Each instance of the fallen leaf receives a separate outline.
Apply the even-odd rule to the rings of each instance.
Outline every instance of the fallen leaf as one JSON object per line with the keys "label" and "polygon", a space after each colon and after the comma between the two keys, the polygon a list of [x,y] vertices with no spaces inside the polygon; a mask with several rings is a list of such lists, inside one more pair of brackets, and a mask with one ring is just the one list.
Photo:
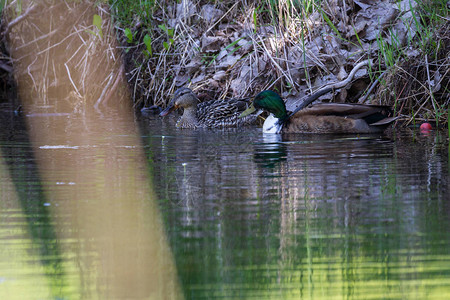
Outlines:
{"label": "fallen leaf", "polygon": [[223,80],[226,76],[226,72],[223,70],[221,70],[217,72],[213,75],[213,79],[217,81],[219,81]]}
{"label": "fallen leaf", "polygon": [[227,55],[219,64],[217,67],[220,68],[227,68],[234,65],[240,58],[239,56],[229,55]]}
{"label": "fallen leaf", "polygon": [[198,76],[197,76],[193,78],[192,77],[191,83],[194,84],[195,84],[205,79],[206,76],[202,74]]}
{"label": "fallen leaf", "polygon": [[177,4],[176,12],[178,20],[179,19],[186,19],[194,15],[197,11],[196,12],[196,7],[191,0],[182,0],[181,3]]}
{"label": "fallen leaf", "polygon": [[203,36],[201,44],[202,44],[202,51],[208,53],[215,52],[219,52],[223,47],[224,49],[225,38],[221,37],[213,36]]}
{"label": "fallen leaf", "polygon": [[181,75],[177,75],[174,80],[177,87],[185,85],[188,81],[189,80],[189,76],[187,74],[183,74]]}
{"label": "fallen leaf", "polygon": [[207,4],[203,6],[201,10],[201,17],[208,23],[214,23],[220,19],[224,14],[224,13],[222,10],[215,8],[215,6],[211,4]]}
{"label": "fallen leaf", "polygon": [[371,5],[364,3],[361,1],[354,0],[353,2],[359,6],[361,7],[361,9],[365,10],[371,6]]}

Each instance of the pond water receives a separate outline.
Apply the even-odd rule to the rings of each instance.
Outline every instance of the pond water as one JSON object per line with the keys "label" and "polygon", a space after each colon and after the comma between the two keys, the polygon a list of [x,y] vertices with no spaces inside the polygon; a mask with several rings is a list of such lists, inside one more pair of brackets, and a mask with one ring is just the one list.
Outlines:
{"label": "pond water", "polygon": [[[115,133],[125,142],[119,146],[110,146],[108,151],[89,152],[79,161],[99,161],[103,164],[121,164],[120,160],[108,162],[107,152],[120,152],[129,157],[136,155],[135,148],[143,150],[151,183],[134,178],[116,178],[108,174],[100,180],[93,174],[89,182],[79,178],[76,170],[45,165],[39,168],[52,168],[53,179],[39,175],[37,159],[22,119],[4,111],[1,116],[0,228],[0,289],[7,288],[36,286],[37,278],[43,278],[48,285],[33,291],[34,295],[49,295],[53,299],[107,298],[113,288],[95,276],[102,271],[103,255],[90,245],[102,237],[79,238],[82,230],[73,229],[73,224],[92,223],[93,232],[100,226],[114,227],[114,222],[104,226],[101,218],[88,217],[98,209],[104,216],[114,213],[117,218],[128,217],[122,207],[129,206],[137,207],[130,219],[146,220],[142,213],[143,209],[152,205],[151,200],[132,202],[117,209],[107,205],[95,206],[95,185],[104,184],[113,191],[123,185],[132,186],[148,185],[155,191],[157,207],[175,265],[178,281],[185,299],[450,299],[450,247],[449,144],[447,133],[434,131],[424,135],[414,130],[385,136],[375,135],[346,136],[326,135],[263,135],[257,127],[241,130],[177,130],[174,117],[162,120],[156,116],[138,116],[134,122],[139,126],[141,145],[127,145],[128,132]],[[56,145],[48,140],[40,146],[40,157],[47,155],[51,157],[62,151],[75,155],[87,147],[99,147],[110,142],[103,136],[96,140],[80,140],[78,144]],[[76,193],[78,201],[70,210],[51,212],[55,207],[70,206],[65,199]],[[148,295],[135,295],[130,291],[114,298],[160,298]],[[140,249],[139,243],[129,244],[125,241],[127,249]],[[46,118],[69,118],[65,116],[40,116],[44,123]],[[137,222],[138,231],[148,225]],[[144,270],[137,278],[148,279]],[[34,298],[24,292],[20,299]],[[88,199],[90,204],[79,208]],[[58,223],[69,225],[60,229]],[[60,194],[52,197],[51,190]],[[16,193],[17,203],[11,200]],[[170,293],[161,298],[171,298]]]}

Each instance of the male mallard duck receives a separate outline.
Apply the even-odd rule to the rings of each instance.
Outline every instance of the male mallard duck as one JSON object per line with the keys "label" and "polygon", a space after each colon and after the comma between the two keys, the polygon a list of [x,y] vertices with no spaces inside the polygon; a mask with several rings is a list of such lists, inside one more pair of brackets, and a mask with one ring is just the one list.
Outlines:
{"label": "male mallard duck", "polygon": [[161,112],[159,116],[165,116],[180,107],[184,109],[183,114],[177,122],[176,126],[180,128],[187,128],[208,127],[212,128],[217,127],[233,127],[252,124],[256,121],[257,114],[248,115],[242,118],[239,118],[240,114],[249,107],[249,101],[237,99],[223,100],[213,100],[199,103],[199,100],[192,90],[183,86],[175,92],[173,97],[166,109]]}
{"label": "male mallard duck", "polygon": [[391,111],[388,106],[354,104],[336,103],[320,103],[301,110],[289,115],[284,102],[276,92],[267,90],[258,94],[255,98],[251,107],[241,114],[242,117],[258,109],[265,110],[270,113],[263,126],[263,132],[272,133],[372,133],[381,132],[396,118],[390,117]]}

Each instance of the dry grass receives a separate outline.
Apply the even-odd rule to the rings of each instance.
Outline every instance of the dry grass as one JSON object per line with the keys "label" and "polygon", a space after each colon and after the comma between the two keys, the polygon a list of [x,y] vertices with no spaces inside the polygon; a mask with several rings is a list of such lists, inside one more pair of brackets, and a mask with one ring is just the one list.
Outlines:
{"label": "dry grass", "polygon": [[[191,2],[187,7],[195,7],[195,11],[181,10],[182,6],[171,6],[166,2],[160,3],[152,18],[163,21],[152,25],[152,30],[143,26],[141,21],[137,19],[132,31],[136,32],[135,38],[142,42],[131,44],[126,42],[126,38],[122,36],[121,40],[130,50],[125,56],[128,76],[137,105],[165,105],[176,88],[187,85],[200,92],[204,98],[213,97],[220,98],[232,96],[241,97],[254,94],[263,89],[271,88],[280,91],[301,91],[312,86],[310,72],[310,67],[319,67],[318,73],[329,73],[328,69],[314,53],[304,55],[302,47],[299,43],[313,33],[315,21],[311,19],[303,20],[301,16],[318,16],[317,5],[311,4],[308,12],[294,6],[287,11],[281,2],[276,12],[272,9],[270,1],[218,1],[214,7],[220,11],[216,17],[209,18],[201,13],[205,8],[201,1]],[[152,40],[153,56],[147,59],[144,54],[146,47],[142,41],[145,34],[151,34]],[[174,29],[173,42],[167,50],[162,43],[171,37],[157,26],[162,25]],[[118,28],[118,32],[123,32],[126,28]]]}
{"label": "dry grass", "polygon": [[[428,118],[435,115],[440,122],[446,122],[448,101],[448,59],[445,55],[448,51],[444,26],[436,34],[442,41],[439,58],[416,64],[414,60],[407,60],[399,54],[413,44],[408,38],[414,28],[407,18],[417,11],[408,6],[398,9],[387,0],[377,6],[361,8],[351,1],[266,1],[183,1],[177,6],[163,0],[153,11],[152,26],[146,28],[141,20],[136,19],[133,30],[138,41],[142,41],[144,34],[152,36],[153,57],[146,58],[143,53],[146,46],[142,43],[127,44],[123,36],[121,42],[131,50],[125,54],[128,78],[133,91],[136,106],[165,105],[175,90],[181,86],[189,86],[199,93],[201,99],[251,96],[265,89],[274,89],[289,99],[288,107],[296,106],[299,99],[324,86],[343,80],[357,63],[367,59],[374,59],[374,64],[368,71],[357,76],[353,83],[338,92],[331,101],[366,102],[396,106],[398,113],[408,118]],[[368,88],[386,69],[390,69],[376,95],[361,98]],[[425,84],[427,76],[440,73],[440,92],[430,93],[434,87]],[[391,46],[395,67],[389,66],[386,53],[379,41]],[[202,12],[207,4],[221,11],[215,19],[210,12],[205,16]],[[173,29],[173,37],[160,29],[160,25]],[[164,48],[163,42],[174,39],[169,48]],[[368,13],[374,14],[373,21],[365,17]],[[391,42],[394,38],[400,40],[394,47]],[[119,28],[120,33],[126,28]]]}
{"label": "dry grass", "polygon": [[[20,91],[22,99],[34,99],[34,104],[38,107],[47,107],[50,103],[49,99],[58,98],[54,111],[61,112],[83,112],[85,107],[97,107],[107,104],[109,97],[114,90],[118,77],[123,76],[122,61],[118,54],[115,34],[111,34],[113,29],[107,7],[93,5],[89,6],[81,3],[74,3],[59,2],[50,6],[43,2],[21,1],[22,14],[17,15],[18,2],[11,1],[5,11],[4,17],[8,25],[4,32],[11,52],[15,71],[15,78],[22,81],[19,86],[29,87]],[[102,85],[98,86],[87,85],[95,79],[101,78]],[[48,10],[49,19],[42,18],[39,11]],[[54,61],[63,61],[59,57],[68,58],[63,65]],[[74,27],[64,26],[68,23],[78,24]],[[92,21],[96,14],[98,23]],[[64,19],[56,16],[67,15]]]}
{"label": "dry grass", "polygon": [[399,64],[392,68],[378,92],[379,97],[388,103],[395,99],[395,103],[399,114],[407,116],[408,121],[406,124],[425,121],[433,122],[442,126],[448,122],[448,112],[450,105],[450,58],[448,54],[450,53],[450,20],[440,26],[429,41],[437,42],[437,47],[432,47],[433,51],[429,53],[417,52],[417,56],[414,56],[407,60],[402,60]]}
{"label": "dry grass", "polygon": [[[252,96],[264,89],[274,89],[288,100],[288,108],[294,108],[303,97],[325,86],[344,80],[357,63],[370,59],[375,63],[358,73],[352,83],[330,95],[320,98],[325,101],[340,101],[395,105],[398,113],[411,120],[432,119],[440,123],[447,122],[449,99],[448,46],[449,10],[445,8],[423,12],[431,5],[407,0],[396,3],[386,0],[373,5],[357,4],[353,1],[273,0],[210,1],[202,0],[156,1],[111,0],[111,15],[115,25],[109,24],[110,14],[103,4],[93,8],[102,19],[102,30],[115,29],[123,55],[125,71],[136,108],[153,105],[165,106],[176,89],[182,86],[189,86],[203,99]],[[95,106],[105,103],[120,74],[105,74],[104,85],[94,92],[86,90],[75,82],[85,82],[91,76],[101,73],[105,66],[118,63],[115,41],[100,38],[87,31],[98,31],[90,18],[86,19],[75,3],[63,3],[54,5],[70,11],[67,16],[78,19],[78,27],[61,33],[59,22],[64,20],[38,21],[36,25],[30,22],[38,17],[38,10],[24,13],[8,19],[10,25],[21,17],[20,26],[42,26],[43,36],[22,37],[24,44],[37,44],[37,55],[58,55],[58,51],[73,51],[71,58],[64,66],[47,65],[38,70],[43,74],[57,74],[48,78],[43,90],[35,91],[42,100],[49,96],[44,94],[57,84],[57,76],[69,76],[73,82],[70,92],[80,99],[95,92]],[[22,57],[15,57],[15,62],[29,66],[21,70],[30,72],[29,83],[33,87],[33,62],[31,53],[24,51]],[[83,47],[75,42],[62,50],[61,42],[74,36],[83,41]],[[96,43],[108,43],[112,46],[107,53],[95,53]],[[368,90],[383,72],[382,84],[373,95]],[[41,44],[44,35],[51,36],[51,43]],[[9,9],[14,8],[15,1],[9,3]],[[424,38],[423,31],[431,29],[429,33]],[[427,46],[427,40],[438,42]],[[421,28],[421,22],[429,22]],[[10,35],[9,29],[3,32]]]}

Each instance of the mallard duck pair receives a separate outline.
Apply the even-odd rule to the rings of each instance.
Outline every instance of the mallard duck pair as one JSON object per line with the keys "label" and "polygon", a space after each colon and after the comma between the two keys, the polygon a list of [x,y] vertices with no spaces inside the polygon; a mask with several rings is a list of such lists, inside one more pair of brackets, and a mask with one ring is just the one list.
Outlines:
{"label": "mallard duck pair", "polygon": [[216,128],[235,127],[253,124],[257,118],[257,114],[249,114],[246,116],[240,117],[241,113],[251,106],[248,100],[242,99],[218,100],[213,100],[200,103],[198,98],[190,88],[183,87],[175,91],[174,95],[168,106],[160,114],[160,116],[165,116],[179,108],[184,108],[183,114],[176,123],[177,128],[196,128],[200,127],[211,128]]}
{"label": "mallard duck pair", "polygon": [[[384,131],[389,124],[393,122],[396,118],[391,117],[391,109],[387,106],[335,103],[324,103],[316,104],[289,114],[284,102],[276,92],[268,90],[259,93],[255,98],[252,105],[247,107],[248,103],[241,100],[219,101],[211,101],[198,104],[198,99],[189,88],[181,88],[175,92],[174,97],[168,107],[159,115],[164,116],[179,107],[184,107],[183,116],[177,121],[177,127],[183,128],[208,127],[227,127],[254,123],[258,114],[256,111],[266,111],[270,113],[263,126],[263,132],[270,133],[375,133]],[[310,101],[318,97],[310,97]]]}

